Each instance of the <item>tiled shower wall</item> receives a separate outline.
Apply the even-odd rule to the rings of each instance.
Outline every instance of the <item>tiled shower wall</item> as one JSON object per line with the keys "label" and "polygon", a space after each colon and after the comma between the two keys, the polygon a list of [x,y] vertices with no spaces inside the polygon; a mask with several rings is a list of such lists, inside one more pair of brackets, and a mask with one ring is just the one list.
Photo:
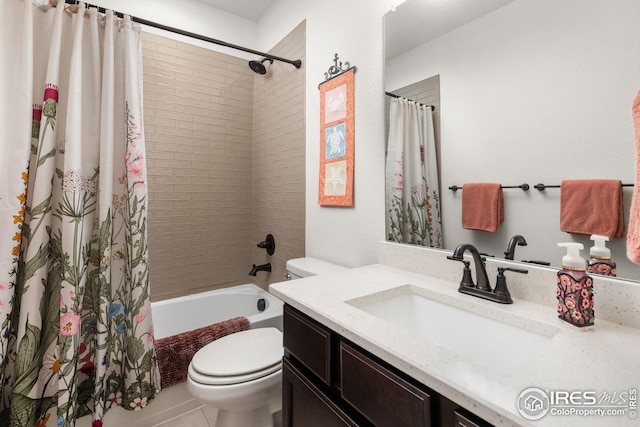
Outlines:
{"label": "tiled shower wall", "polygon": [[[254,82],[254,124],[253,235],[253,263],[260,264],[271,262],[273,270],[269,275],[261,272],[254,278],[254,283],[264,286],[284,279],[286,260],[304,256],[305,240],[305,69],[305,24],[304,20],[268,53],[293,60],[300,59],[303,65],[300,69],[284,62],[273,62],[271,77],[256,75]],[[276,249],[273,256],[268,256],[265,250],[257,248],[255,244],[263,240],[268,233],[273,234],[276,241]]]}
{"label": "tiled shower wall", "polygon": [[[259,145],[277,131],[268,124],[279,119],[270,115],[261,117],[265,122],[258,126],[264,136],[259,139],[255,137],[254,102],[258,91],[254,88],[255,76],[245,60],[145,32],[143,36],[145,133],[147,144],[149,195],[148,232],[152,301],[160,300],[253,281],[247,274],[255,260],[252,252],[255,242],[254,224],[269,223],[255,217],[254,181],[263,181],[261,174],[269,171],[254,169],[254,144]],[[282,151],[304,151],[304,134],[302,139],[285,138],[280,140]],[[301,235],[293,238],[296,253],[304,252],[304,226]],[[288,202],[275,194],[270,200],[277,205]],[[273,111],[278,102],[277,97],[264,107]],[[283,176],[284,181],[299,179],[298,173],[291,171],[293,177]],[[303,111],[304,91],[300,100],[293,103]],[[288,86],[279,88],[290,98]],[[304,182],[301,193],[296,196],[304,200]],[[281,234],[280,229],[272,228],[270,233]],[[304,224],[304,211],[297,222]],[[304,171],[304,153],[300,164]],[[304,130],[304,114],[300,125]],[[304,31],[301,42],[304,49]]]}

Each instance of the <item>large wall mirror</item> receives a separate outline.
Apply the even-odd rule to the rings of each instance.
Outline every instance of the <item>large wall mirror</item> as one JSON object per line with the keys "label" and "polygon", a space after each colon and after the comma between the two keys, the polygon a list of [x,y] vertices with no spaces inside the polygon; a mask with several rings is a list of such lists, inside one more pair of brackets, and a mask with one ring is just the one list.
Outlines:
{"label": "large wall mirror", "polygon": [[[636,0],[482,0],[407,0],[385,16],[386,49],[385,90],[393,93],[437,76],[439,100],[434,116],[438,118],[443,247],[450,250],[462,243],[471,243],[488,255],[503,257],[511,236],[523,235],[528,245],[516,248],[515,260],[533,260],[550,262],[552,267],[559,267],[564,252],[557,242],[577,241],[584,244],[583,257],[589,258],[590,237],[560,232],[560,188],[534,190],[534,184],[558,185],[565,179],[619,179],[624,183],[635,184],[636,156],[631,108],[633,99],[640,88],[640,24],[640,3]],[[498,182],[505,186],[530,185],[531,190],[503,189],[505,220],[495,233],[464,230],[461,225],[462,191],[452,192],[448,187],[473,182]],[[620,278],[640,280],[640,267],[627,259],[625,237],[608,242]],[[634,187],[624,187],[626,225]]]}

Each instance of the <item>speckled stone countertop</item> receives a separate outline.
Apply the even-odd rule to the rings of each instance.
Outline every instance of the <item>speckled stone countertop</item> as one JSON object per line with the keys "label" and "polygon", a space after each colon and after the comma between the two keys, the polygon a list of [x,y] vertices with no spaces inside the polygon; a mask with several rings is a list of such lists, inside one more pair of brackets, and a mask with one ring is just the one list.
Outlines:
{"label": "speckled stone countertop", "polygon": [[[630,417],[629,392],[640,388],[640,328],[596,318],[595,327],[578,328],[557,319],[556,306],[514,298],[514,304],[503,305],[457,292],[457,282],[381,264],[374,264],[337,273],[272,284],[269,291],[284,301],[394,366],[410,376],[497,426],[607,426],[638,425],[639,421]],[[476,362],[473,354],[461,355],[420,336],[365,312],[356,306],[375,299],[378,292],[382,299],[407,284],[430,298],[452,306],[509,324],[543,333],[551,337],[542,346],[509,369]],[[574,399],[583,398],[583,391],[588,392],[585,402],[593,395],[599,400],[597,405],[570,406],[579,409],[612,407],[625,409],[624,415],[587,416],[547,414],[539,420],[529,421],[520,415],[517,405],[520,394],[528,388],[537,388],[545,391],[576,392]],[[491,349],[497,354],[510,354],[509,344]],[[599,403],[604,392],[610,396],[609,403]],[[623,397],[626,404],[617,407]],[[461,268],[453,269],[459,276]]]}

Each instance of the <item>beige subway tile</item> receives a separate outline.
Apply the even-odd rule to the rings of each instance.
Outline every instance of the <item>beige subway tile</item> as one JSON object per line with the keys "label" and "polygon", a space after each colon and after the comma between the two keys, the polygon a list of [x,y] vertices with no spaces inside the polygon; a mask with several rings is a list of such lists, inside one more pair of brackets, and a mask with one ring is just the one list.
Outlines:
{"label": "beige subway tile", "polygon": [[203,85],[194,84],[192,89],[195,93],[196,92],[208,95],[215,98],[214,99],[218,99],[224,94],[223,89],[217,88],[210,85],[210,84],[205,86]]}
{"label": "beige subway tile", "polygon": [[172,151],[155,150],[151,150],[147,149],[146,153],[147,157],[147,159],[161,159],[170,160],[175,158],[174,156],[174,152]]}
{"label": "beige subway tile", "polygon": [[[145,138],[148,142],[172,144],[174,143],[176,137],[173,135],[167,135],[155,133],[153,133],[145,131]],[[156,144],[154,149],[158,149]]]}
{"label": "beige subway tile", "polygon": [[[156,99],[157,100],[154,100],[151,106],[157,110],[171,111],[175,111],[176,107],[177,106],[173,103],[169,101],[160,100]],[[156,97],[161,96],[159,92]]]}
{"label": "beige subway tile", "polygon": [[180,129],[172,127],[164,126],[157,126],[157,132],[160,133],[168,134],[178,136],[192,136],[192,130],[188,129]]}
{"label": "beige subway tile", "polygon": [[175,159],[178,160],[183,160],[198,161],[202,159],[202,155],[200,153],[184,152],[176,152],[175,155]]}
{"label": "beige subway tile", "polygon": [[176,73],[176,80],[180,81],[181,82],[188,82],[191,86],[194,85],[206,85],[208,82],[208,80],[204,78],[198,77],[192,75],[180,73]]}
{"label": "beige subway tile", "polygon": [[172,79],[160,76],[157,76],[157,82],[158,84],[171,86],[178,90],[184,89],[188,89],[193,90],[193,83],[189,81],[182,79]]}
{"label": "beige subway tile", "polygon": [[[145,117],[145,124],[148,125],[156,125],[165,126],[176,127],[176,122],[175,120],[166,118],[159,115],[160,116],[152,117],[154,116],[149,116]],[[151,132],[146,132],[149,133]]]}
{"label": "beige subway tile", "polygon": [[[164,118],[185,121],[192,121],[192,115],[184,113],[180,111],[158,110],[156,115],[160,118]],[[176,110],[181,109],[176,104]],[[175,128],[175,124],[171,126]]]}
{"label": "beige subway tile", "polygon": [[175,62],[176,62],[176,57],[173,55],[168,54],[163,52],[159,49],[158,51],[150,52],[149,52],[144,56],[146,56],[148,60],[154,61]]}
{"label": "beige subway tile", "polygon": [[205,124],[203,124],[191,121],[185,121],[178,120],[176,123],[175,127],[195,130],[208,131],[209,127],[209,125]]}
{"label": "beige subway tile", "polygon": [[186,137],[182,137],[184,138],[180,138],[180,143],[184,145],[188,145],[192,147],[208,147],[208,143],[209,139],[208,138]]}
{"label": "beige subway tile", "polygon": [[176,60],[171,62],[159,60],[157,66],[160,71],[164,70],[173,72],[175,74],[179,73],[185,75],[194,75],[194,68],[187,65],[181,64]]}
{"label": "beige subway tile", "polygon": [[[195,111],[192,116],[194,122],[209,125],[206,129],[202,128],[198,130],[209,132],[211,125],[219,127],[224,127],[225,123],[224,119],[206,115],[202,115],[203,111]],[[190,112],[198,109],[194,108],[189,110]]]}
{"label": "beige subway tile", "polygon": [[183,160],[156,160],[156,162],[159,168],[171,168],[174,170],[181,169],[190,168],[192,163],[191,161]]}
{"label": "beige subway tile", "polygon": [[148,37],[149,33],[142,32],[141,42],[143,55],[147,55],[150,52],[157,51],[157,46],[158,44],[156,40],[150,37]]}
{"label": "beige subway tile", "polygon": [[206,168],[204,169],[181,168],[180,168],[176,169],[171,171],[176,175],[174,176],[208,176],[208,172]]}
{"label": "beige subway tile", "polygon": [[156,183],[160,185],[169,184],[175,185],[174,186],[174,190],[176,190],[175,184],[187,184],[191,183],[191,181],[190,177],[181,176],[177,176],[173,175],[175,176],[158,176],[156,179]]}
{"label": "beige subway tile", "polygon": [[158,44],[158,53],[161,53],[171,57],[176,58],[193,59],[194,54],[188,50],[182,49],[182,46],[178,46],[179,42],[174,46],[170,46],[162,44]]}
{"label": "beige subway tile", "polygon": [[210,96],[205,94],[201,94],[207,98],[203,99],[193,99],[192,97],[192,102],[193,106],[201,109],[205,111],[223,111],[223,106],[217,102],[210,102]]}
{"label": "beige subway tile", "polygon": [[156,112],[155,108],[153,108],[149,107],[145,102],[144,107],[144,117],[154,117],[156,116]]}
{"label": "beige subway tile", "polygon": [[200,63],[212,66],[219,66],[220,60],[215,56],[216,52],[208,51],[202,52],[193,52],[193,60]]}
{"label": "beige subway tile", "polygon": [[[210,95],[196,90],[182,90],[179,95],[189,98],[193,100],[194,104],[194,106],[196,102],[205,101],[209,101]],[[196,88],[199,86],[193,86]],[[213,108],[213,104],[211,104],[212,106]]]}
{"label": "beige subway tile", "polygon": [[191,63],[196,65],[197,66],[193,68],[193,72],[194,76],[209,80],[212,74],[218,72],[215,68],[210,65],[206,64],[202,64],[195,62]]}
{"label": "beige subway tile", "polygon": [[194,70],[194,74],[200,77],[206,77],[206,75],[200,75],[196,73],[211,73],[214,68],[210,64],[206,64],[195,60],[196,59],[190,59],[178,58],[177,63],[182,66],[191,68]]}

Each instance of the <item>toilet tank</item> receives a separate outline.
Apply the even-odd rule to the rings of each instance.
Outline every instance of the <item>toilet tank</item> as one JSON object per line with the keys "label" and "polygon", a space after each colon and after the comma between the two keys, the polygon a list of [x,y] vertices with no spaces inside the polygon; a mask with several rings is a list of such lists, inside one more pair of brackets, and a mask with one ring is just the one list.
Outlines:
{"label": "toilet tank", "polygon": [[316,275],[347,270],[347,267],[342,266],[314,258],[310,257],[304,257],[288,260],[286,263],[286,276],[288,280],[313,276]]}

